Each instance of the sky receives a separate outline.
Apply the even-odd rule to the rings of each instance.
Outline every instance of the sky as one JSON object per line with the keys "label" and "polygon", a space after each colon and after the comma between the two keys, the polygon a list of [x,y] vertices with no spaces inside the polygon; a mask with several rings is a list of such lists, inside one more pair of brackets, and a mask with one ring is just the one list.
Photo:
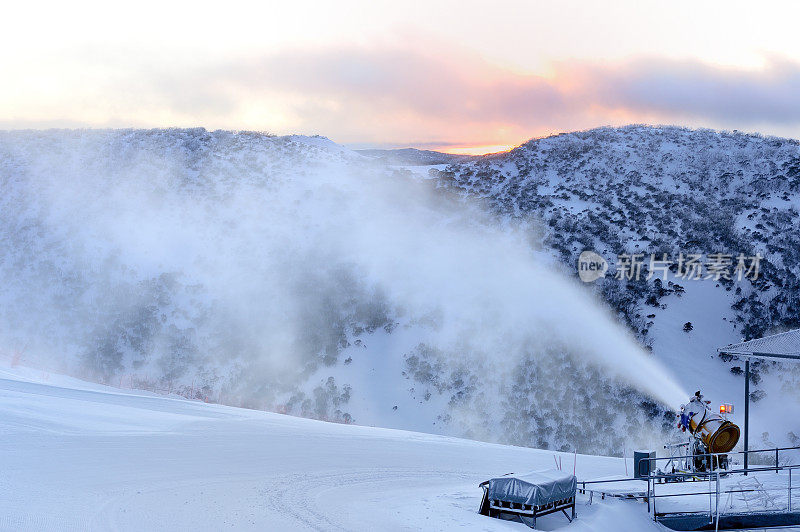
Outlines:
{"label": "sky", "polygon": [[551,1],[341,1],[179,2],[143,0],[123,3],[77,0],[66,2],[16,2],[5,6],[0,25],[0,129],[68,127],[193,127],[323,135],[352,147],[416,147],[463,153],[501,151],[535,137],[601,126],[641,123],[736,129],[800,139],[800,45],[796,25],[800,17],[800,2],[674,2],[569,0]]}

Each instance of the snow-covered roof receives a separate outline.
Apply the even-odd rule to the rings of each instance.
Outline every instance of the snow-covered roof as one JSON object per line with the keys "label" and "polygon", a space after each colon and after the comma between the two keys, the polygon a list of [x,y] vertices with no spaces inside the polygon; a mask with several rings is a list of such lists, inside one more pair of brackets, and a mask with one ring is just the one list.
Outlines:
{"label": "snow-covered roof", "polygon": [[730,354],[739,354],[743,355],[762,354],[774,355],[779,357],[796,358],[800,358],[800,329],[795,329],[789,331],[735,344],[731,344],[727,346],[719,348],[718,352]]}

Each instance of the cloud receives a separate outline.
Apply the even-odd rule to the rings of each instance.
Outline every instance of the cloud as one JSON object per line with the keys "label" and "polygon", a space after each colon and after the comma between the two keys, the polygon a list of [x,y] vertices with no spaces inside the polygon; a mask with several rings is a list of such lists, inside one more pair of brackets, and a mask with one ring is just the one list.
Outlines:
{"label": "cloud", "polygon": [[214,73],[236,88],[233,92],[277,92],[306,96],[308,102],[336,101],[335,111],[346,113],[353,109],[368,110],[376,116],[399,115],[434,121],[478,122],[525,123],[537,120],[558,118],[571,104],[557,85],[541,77],[514,75],[480,60],[457,54],[446,55],[403,50],[380,50],[349,49],[323,52],[289,52],[222,66]]}
{"label": "cloud", "polygon": [[736,70],[690,61],[650,61],[640,60],[606,70],[595,67],[584,67],[582,74],[587,81],[597,80],[598,86],[590,95],[597,102],[609,108],[623,108],[634,112],[655,113],[668,117],[690,117],[731,124],[752,125],[771,122],[778,124],[800,124],[800,64],[771,58],[760,70]]}
{"label": "cloud", "polygon": [[205,86],[191,104],[229,110],[249,100],[286,98],[300,129],[319,131],[347,141],[419,139],[425,141],[461,142],[465,140],[508,141],[495,135],[512,136],[630,121],[652,121],[701,123],[712,126],[745,128],[767,124],[798,126],[800,117],[800,64],[772,58],[759,70],[737,70],[691,61],[671,61],[663,59],[638,59],[623,63],[602,65],[587,63],[555,65],[551,76],[513,72],[458,51],[349,48],[323,51],[290,51],[213,66],[202,78],[214,80],[213,88]]}
{"label": "cloud", "polygon": [[692,60],[679,61],[660,58],[639,58],[617,63],[577,62],[553,64],[547,75],[513,71],[489,62],[470,52],[434,42],[417,42],[405,46],[278,50],[270,53],[233,57],[139,57],[131,69],[118,68],[132,52],[111,50],[93,57],[87,71],[113,73],[104,86],[94,85],[90,94],[74,96],[80,103],[71,107],[67,116],[52,117],[66,124],[87,117],[111,117],[115,123],[192,126],[215,128],[268,130],[277,133],[319,133],[345,143],[443,146],[449,144],[514,144],[544,134],[598,126],[642,122],[759,130],[763,132],[800,137],[800,63],[769,56],[760,69],[734,69]]}

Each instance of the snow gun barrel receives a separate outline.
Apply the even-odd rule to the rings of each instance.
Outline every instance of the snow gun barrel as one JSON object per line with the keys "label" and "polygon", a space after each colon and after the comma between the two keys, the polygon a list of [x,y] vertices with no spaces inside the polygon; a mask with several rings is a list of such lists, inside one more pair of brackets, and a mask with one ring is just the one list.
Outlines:
{"label": "snow gun barrel", "polygon": [[690,400],[688,404],[681,407],[681,419],[680,426],[682,430],[687,430],[701,440],[709,453],[728,453],[734,448],[740,437],[740,430],[738,426],[709,408],[710,401],[703,401],[702,396],[698,390]]}

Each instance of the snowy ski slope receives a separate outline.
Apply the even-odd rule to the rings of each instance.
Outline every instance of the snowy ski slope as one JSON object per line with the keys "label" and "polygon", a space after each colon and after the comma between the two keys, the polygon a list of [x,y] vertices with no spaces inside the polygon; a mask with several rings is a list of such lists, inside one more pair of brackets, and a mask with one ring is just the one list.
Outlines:
{"label": "snowy ski slope", "polygon": [[[0,477],[0,530],[523,530],[525,525],[491,519],[477,514],[481,481],[500,474],[552,467],[555,453],[410,432],[321,422],[276,414],[118,390],[38,371],[6,367],[0,370],[0,441],[3,473]],[[644,530],[652,527],[642,506],[606,502],[578,506],[579,518],[568,530]],[[577,456],[578,476],[623,474],[624,466],[619,458]],[[564,527],[566,519],[553,515],[539,521],[544,530]],[[559,455],[565,468],[572,465],[572,455]]]}

